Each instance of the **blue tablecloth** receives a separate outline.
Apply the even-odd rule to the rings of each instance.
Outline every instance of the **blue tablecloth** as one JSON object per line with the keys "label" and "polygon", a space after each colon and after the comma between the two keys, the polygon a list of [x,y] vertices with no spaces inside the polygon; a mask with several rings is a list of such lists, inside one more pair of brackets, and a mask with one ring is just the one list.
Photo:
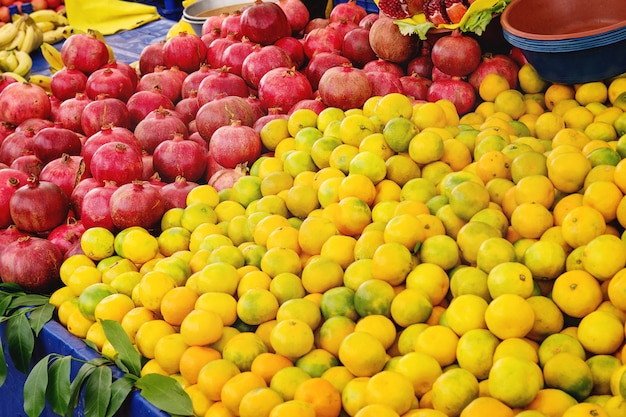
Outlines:
{"label": "blue tablecloth", "polygon": [[[151,44],[165,39],[168,29],[176,22],[168,19],[162,18],[161,19],[151,22],[132,30],[123,31],[113,35],[106,36],[106,40],[113,50],[116,59],[121,62],[131,63],[138,60],[140,54],[144,47]],[[31,74],[39,74],[50,75],[49,66],[42,56],[40,51],[38,50],[32,53],[33,63]],[[63,43],[59,42],[53,46],[60,50]]]}

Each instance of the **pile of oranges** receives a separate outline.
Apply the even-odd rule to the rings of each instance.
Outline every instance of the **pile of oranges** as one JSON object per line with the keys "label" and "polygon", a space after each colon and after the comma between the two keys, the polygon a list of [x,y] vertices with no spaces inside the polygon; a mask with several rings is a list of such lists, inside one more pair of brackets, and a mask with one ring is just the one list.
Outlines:
{"label": "pile of oranges", "polygon": [[144,359],[142,373],[160,373],[176,379],[190,395],[196,416],[439,417],[583,417],[616,417],[626,415],[626,241],[626,158],[626,78],[571,86],[545,83],[527,63],[519,72],[520,89],[511,89],[495,75],[486,77],[479,90],[483,101],[472,114],[458,115],[452,102],[415,103],[399,93],[369,99],[362,109],[297,110],[287,119],[272,119],[260,132],[263,143],[274,155],[261,157],[233,187],[219,192],[209,185],[199,185],[188,194],[186,207],[171,209],[164,216],[158,234],[134,226],[115,235],[103,228],[88,229],[80,242],[84,253],[67,258],[59,274],[65,285],[51,296],[61,322],[75,336],[89,340],[111,358],[117,354],[102,330],[101,319],[117,320]]}

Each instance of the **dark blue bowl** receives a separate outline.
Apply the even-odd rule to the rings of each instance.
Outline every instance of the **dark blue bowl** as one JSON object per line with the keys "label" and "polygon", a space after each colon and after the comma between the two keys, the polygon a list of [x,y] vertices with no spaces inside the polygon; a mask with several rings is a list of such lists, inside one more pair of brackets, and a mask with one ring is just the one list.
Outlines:
{"label": "dark blue bowl", "polygon": [[596,6],[585,0],[555,0],[548,2],[541,0],[515,0],[502,12],[501,21],[504,38],[512,45],[518,47],[541,76],[548,81],[571,84],[603,80],[626,72],[626,4],[625,0],[607,0]]}

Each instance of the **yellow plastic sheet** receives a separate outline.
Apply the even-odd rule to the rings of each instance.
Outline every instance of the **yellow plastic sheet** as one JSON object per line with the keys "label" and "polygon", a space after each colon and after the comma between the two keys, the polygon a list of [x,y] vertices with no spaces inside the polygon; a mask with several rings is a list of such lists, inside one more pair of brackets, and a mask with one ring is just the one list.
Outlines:
{"label": "yellow plastic sheet", "polygon": [[66,0],[65,5],[67,17],[71,25],[83,30],[95,29],[106,35],[110,35],[120,31],[133,29],[142,25],[160,18],[157,7],[128,1],[110,0]]}

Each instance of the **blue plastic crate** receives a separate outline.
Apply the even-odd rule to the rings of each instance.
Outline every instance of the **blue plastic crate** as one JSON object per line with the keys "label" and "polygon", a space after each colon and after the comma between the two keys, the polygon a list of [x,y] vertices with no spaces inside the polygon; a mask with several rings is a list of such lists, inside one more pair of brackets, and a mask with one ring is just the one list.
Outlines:
{"label": "blue plastic crate", "polygon": [[158,13],[163,17],[172,20],[179,20],[182,16],[183,8],[182,4],[182,0],[133,0],[133,1],[157,7]]}
{"label": "blue plastic crate", "polygon": [[[362,7],[369,13],[379,13],[379,9],[375,3],[371,0],[356,0],[357,5],[358,5]],[[346,3],[349,0],[334,0],[334,4]]]}

